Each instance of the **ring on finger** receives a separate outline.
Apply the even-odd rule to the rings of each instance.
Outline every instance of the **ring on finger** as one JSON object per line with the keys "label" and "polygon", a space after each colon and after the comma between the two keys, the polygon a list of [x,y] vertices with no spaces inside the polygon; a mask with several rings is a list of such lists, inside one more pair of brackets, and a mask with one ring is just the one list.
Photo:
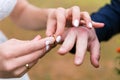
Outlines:
{"label": "ring on finger", "polygon": [[30,69],[30,68],[29,64],[25,64],[26,69]]}

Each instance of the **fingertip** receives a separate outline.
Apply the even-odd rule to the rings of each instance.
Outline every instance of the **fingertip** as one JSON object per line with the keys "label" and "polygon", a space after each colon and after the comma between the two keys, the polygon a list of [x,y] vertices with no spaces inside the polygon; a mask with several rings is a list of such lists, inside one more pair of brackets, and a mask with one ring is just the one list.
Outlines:
{"label": "fingertip", "polygon": [[99,25],[99,27],[104,27],[106,25],[103,23],[95,23]]}
{"label": "fingertip", "polygon": [[39,36],[38,34],[32,41],[40,40],[41,38],[40,34]]}
{"label": "fingertip", "polygon": [[58,50],[58,54],[63,55],[67,54],[66,53],[59,51]]}
{"label": "fingertip", "polygon": [[93,26],[91,22],[89,22],[88,25],[89,28],[91,29]]}
{"label": "fingertip", "polygon": [[106,25],[103,23],[101,23],[101,26],[104,27]]}
{"label": "fingertip", "polygon": [[82,64],[83,62],[83,61],[80,57],[76,57],[74,62],[76,66],[77,65],[78,66]]}
{"label": "fingertip", "polygon": [[105,24],[104,23],[96,22],[92,21],[92,23],[95,29],[96,28],[101,28],[105,26]]}
{"label": "fingertip", "polygon": [[98,59],[94,59],[93,61],[92,59],[92,64],[95,68],[99,68],[99,60]]}
{"label": "fingertip", "polygon": [[65,54],[66,52],[66,50],[65,49],[61,47],[58,51],[59,54]]}
{"label": "fingertip", "polygon": [[79,27],[80,17],[80,8],[77,6],[73,6],[72,9],[72,20],[73,22],[72,23],[74,27]]}
{"label": "fingertip", "polygon": [[77,19],[72,21],[74,22],[73,23],[74,27],[78,27],[79,25],[79,20]]}
{"label": "fingertip", "polygon": [[96,64],[92,66],[96,67],[94,68],[99,68],[99,64]]}

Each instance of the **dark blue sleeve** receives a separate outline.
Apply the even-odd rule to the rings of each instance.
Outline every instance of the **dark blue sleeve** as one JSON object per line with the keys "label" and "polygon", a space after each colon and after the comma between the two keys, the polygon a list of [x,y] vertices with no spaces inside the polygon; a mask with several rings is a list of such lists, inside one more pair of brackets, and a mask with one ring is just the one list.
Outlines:
{"label": "dark blue sleeve", "polygon": [[111,0],[111,4],[106,5],[97,12],[92,14],[91,16],[92,20],[97,22],[101,22],[105,23],[105,24],[104,28],[102,28],[96,29],[96,33],[98,37],[99,41],[104,41],[108,40],[114,35],[120,32],[120,0]]}
{"label": "dark blue sleeve", "polygon": [[[103,7],[97,12],[92,14],[91,17],[93,21],[97,22],[101,22],[105,23],[105,26],[102,28],[95,29],[96,31],[96,33],[98,37],[99,41],[104,41],[108,40],[114,35],[118,33],[120,33],[120,0],[111,0],[111,3],[106,5]],[[75,45],[71,51],[73,54],[75,51]]]}

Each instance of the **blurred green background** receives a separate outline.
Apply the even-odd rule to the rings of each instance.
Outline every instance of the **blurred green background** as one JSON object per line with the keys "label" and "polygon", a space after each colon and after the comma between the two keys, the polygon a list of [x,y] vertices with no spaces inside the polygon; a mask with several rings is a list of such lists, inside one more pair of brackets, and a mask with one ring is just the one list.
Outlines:
{"label": "blurred green background", "polygon": [[[75,66],[73,62],[75,56],[68,53],[68,54],[64,56],[61,56],[57,54],[57,50],[59,47],[59,46],[48,53],[44,58],[40,59],[38,63],[29,71],[29,73],[31,80],[120,80],[120,75],[115,69],[115,58],[120,55],[116,52],[116,48],[120,46],[120,36],[118,35],[117,35],[107,42],[102,42],[101,45],[101,53],[100,68],[97,69],[93,67],[90,63],[89,57],[89,53],[87,53],[83,64],[80,66]],[[99,8],[106,4],[110,2],[109,0],[29,0],[30,3],[36,6],[43,8],[47,8],[51,7],[54,8],[59,7],[63,7],[67,8],[75,5],[80,6],[82,12],[83,11],[88,11],[89,13],[97,11]],[[0,22],[0,28],[10,40],[10,38],[15,38],[25,40],[31,39],[38,34],[41,34],[44,38],[45,34],[45,31],[36,31],[38,32],[33,31],[29,31],[21,29],[20,28],[15,26],[10,20],[9,18],[6,19]]]}

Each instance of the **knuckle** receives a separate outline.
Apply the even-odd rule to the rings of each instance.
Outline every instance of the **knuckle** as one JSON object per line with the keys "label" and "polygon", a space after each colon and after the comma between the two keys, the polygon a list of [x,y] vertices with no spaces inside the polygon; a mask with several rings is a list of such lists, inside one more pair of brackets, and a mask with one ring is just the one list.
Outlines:
{"label": "knuckle", "polygon": [[51,19],[53,19],[54,21],[55,17],[56,16],[54,16],[56,12],[56,10],[53,11],[48,14],[48,21]]}
{"label": "knuckle", "polygon": [[83,14],[88,15],[90,14],[86,11],[84,11]]}
{"label": "knuckle", "polygon": [[88,35],[89,31],[86,27],[82,27],[78,28],[80,29],[76,28],[73,27],[69,29],[69,33],[75,34],[78,35]]}
{"label": "knuckle", "polygon": [[58,8],[57,8],[55,12],[56,14],[65,13],[65,9],[61,7],[60,7]]}
{"label": "knuckle", "polygon": [[82,27],[78,30],[83,34],[87,34],[88,32],[87,28],[86,27]]}
{"label": "knuckle", "polygon": [[11,41],[16,41],[16,39],[14,38],[12,38]]}
{"label": "knuckle", "polygon": [[69,29],[69,34],[72,35],[76,36],[78,31],[76,28],[73,27]]}
{"label": "knuckle", "polygon": [[12,55],[12,52],[10,51],[4,51],[2,52],[3,54],[3,58],[8,59],[12,57],[11,53]]}
{"label": "knuckle", "polygon": [[69,29],[69,32],[72,33],[76,30],[73,26],[72,28]]}
{"label": "knuckle", "polygon": [[66,10],[62,7],[58,7],[60,8],[57,8],[57,10]]}
{"label": "knuckle", "polygon": [[69,30],[71,31],[75,31],[77,29],[73,27]]}
{"label": "knuckle", "polygon": [[79,29],[74,27],[70,28],[69,32],[72,34],[75,34],[79,32]]}
{"label": "knuckle", "polygon": [[80,7],[78,6],[73,6],[73,8],[80,9]]}
{"label": "knuckle", "polygon": [[9,72],[10,72],[14,69],[12,65],[7,63],[5,64],[4,65],[4,71]]}

